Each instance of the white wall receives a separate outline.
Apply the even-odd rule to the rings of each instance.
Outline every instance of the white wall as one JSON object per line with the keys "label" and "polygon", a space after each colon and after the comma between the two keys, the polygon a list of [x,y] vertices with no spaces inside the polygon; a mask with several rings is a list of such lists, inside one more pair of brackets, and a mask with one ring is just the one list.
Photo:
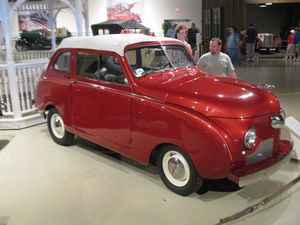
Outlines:
{"label": "white wall", "polygon": [[[73,33],[77,33],[77,30],[75,17],[71,9],[63,9],[65,10],[61,10],[61,12],[57,15],[56,22],[56,27],[59,28],[65,27],[70,31]],[[83,26],[83,31],[84,29],[84,24]]]}
{"label": "white wall", "polygon": [[93,24],[99,23],[107,20],[107,10],[106,12],[107,7],[106,0],[89,0],[89,15],[90,25]]}
{"label": "white wall", "polygon": [[[143,24],[151,29],[157,35],[162,35],[162,30],[161,26],[165,19],[188,19],[192,21],[189,24],[194,21],[198,27],[201,28],[202,16],[202,0],[144,0],[144,5]],[[90,24],[98,23],[107,20],[106,11],[107,6],[106,4],[106,0],[89,0],[89,20]],[[76,32],[76,24],[75,19],[70,9],[68,9],[60,12],[57,19],[57,27],[66,27],[72,32]],[[181,10],[180,12],[175,12],[178,6]]]}
{"label": "white wall", "polygon": [[[171,0],[173,1],[167,0],[144,0],[145,7],[144,14],[144,20],[143,24],[150,28],[158,35],[162,35],[162,24],[165,19],[188,19],[192,21],[189,24],[192,22],[195,22],[197,27],[202,28],[202,0]],[[178,6],[182,11],[178,12],[175,11]]]}

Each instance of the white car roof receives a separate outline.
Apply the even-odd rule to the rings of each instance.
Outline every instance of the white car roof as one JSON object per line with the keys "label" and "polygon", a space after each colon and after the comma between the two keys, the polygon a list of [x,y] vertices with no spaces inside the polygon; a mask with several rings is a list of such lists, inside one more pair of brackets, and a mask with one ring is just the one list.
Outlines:
{"label": "white car roof", "polygon": [[122,56],[124,55],[124,49],[127,45],[144,42],[158,42],[160,43],[164,41],[171,41],[175,42],[182,43],[182,42],[174,38],[156,37],[140,34],[112,34],[110,35],[86,36],[73,37],[65,38],[58,47],[58,49],[63,48],[79,48],[99,50],[115,52]]}

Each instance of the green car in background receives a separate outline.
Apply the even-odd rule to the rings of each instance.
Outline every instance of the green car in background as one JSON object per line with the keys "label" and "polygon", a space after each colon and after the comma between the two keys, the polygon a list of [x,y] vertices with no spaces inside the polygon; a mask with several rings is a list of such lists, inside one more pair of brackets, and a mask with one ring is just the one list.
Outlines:
{"label": "green car in background", "polygon": [[[15,46],[16,50],[20,51],[33,50],[49,50],[52,48],[51,41],[50,31],[39,29],[40,30],[28,31],[25,30],[20,32],[20,37],[16,42]],[[63,38],[64,38],[71,35],[68,31],[68,35],[64,37],[62,36],[56,37],[56,43],[57,45],[61,42]]]}

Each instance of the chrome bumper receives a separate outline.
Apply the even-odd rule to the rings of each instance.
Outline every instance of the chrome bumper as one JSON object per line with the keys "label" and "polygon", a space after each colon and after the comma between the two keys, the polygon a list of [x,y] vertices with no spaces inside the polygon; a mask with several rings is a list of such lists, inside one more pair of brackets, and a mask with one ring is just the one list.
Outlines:
{"label": "chrome bumper", "polygon": [[279,168],[285,165],[290,161],[292,153],[291,155],[291,150],[288,155],[287,155],[282,159],[273,165],[262,170],[260,170],[256,172],[239,178],[238,185],[241,187],[249,185],[257,182],[266,178],[270,176],[279,170]]}

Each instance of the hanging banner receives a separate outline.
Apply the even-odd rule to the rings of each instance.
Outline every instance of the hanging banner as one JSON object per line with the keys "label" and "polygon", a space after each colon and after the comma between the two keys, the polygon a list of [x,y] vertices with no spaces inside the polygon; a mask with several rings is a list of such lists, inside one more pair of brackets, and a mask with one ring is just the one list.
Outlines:
{"label": "hanging banner", "polygon": [[142,22],[142,18],[144,7],[144,0],[107,0],[107,14],[108,20],[127,20],[132,19],[140,23]]}

